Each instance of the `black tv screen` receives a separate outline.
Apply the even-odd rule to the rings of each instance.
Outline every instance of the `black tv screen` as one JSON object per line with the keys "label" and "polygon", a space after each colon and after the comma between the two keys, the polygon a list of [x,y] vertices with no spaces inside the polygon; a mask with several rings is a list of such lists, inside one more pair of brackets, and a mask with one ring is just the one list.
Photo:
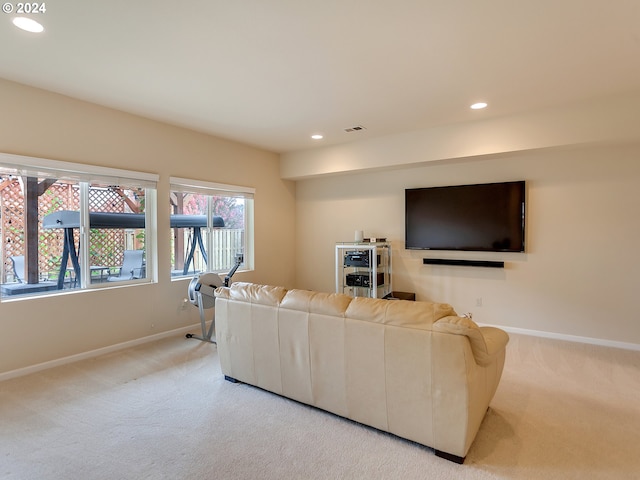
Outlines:
{"label": "black tv screen", "polygon": [[525,240],[525,181],[409,189],[405,189],[405,248],[410,249],[482,251],[523,252]]}

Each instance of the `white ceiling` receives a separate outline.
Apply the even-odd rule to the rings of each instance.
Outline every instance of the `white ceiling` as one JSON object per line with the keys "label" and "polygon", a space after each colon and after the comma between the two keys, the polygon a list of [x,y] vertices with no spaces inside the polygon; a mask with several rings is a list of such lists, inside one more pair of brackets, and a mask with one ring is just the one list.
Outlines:
{"label": "white ceiling", "polygon": [[[441,125],[507,115],[604,97],[640,93],[640,0],[321,0],[171,0],[53,0],[46,3],[46,13],[34,15],[46,28],[40,35],[20,31],[11,24],[12,15],[0,13],[0,77],[282,153]],[[482,100],[490,104],[484,111],[470,111],[469,104]],[[365,125],[366,131],[345,134],[344,128]],[[324,133],[323,141],[310,140],[311,133]]]}

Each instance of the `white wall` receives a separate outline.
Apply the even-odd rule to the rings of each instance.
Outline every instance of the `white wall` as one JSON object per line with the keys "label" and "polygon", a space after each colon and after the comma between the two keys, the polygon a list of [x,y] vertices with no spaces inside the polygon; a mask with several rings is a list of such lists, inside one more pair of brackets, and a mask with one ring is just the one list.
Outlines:
{"label": "white wall", "polygon": [[0,374],[10,371],[198,323],[199,319],[196,307],[180,308],[186,295],[189,280],[170,281],[169,208],[161,208],[168,203],[168,176],[174,176],[255,187],[255,272],[237,274],[233,279],[294,286],[294,251],[295,183],[280,179],[278,155],[192,131],[167,125],[0,79],[0,152],[155,173],[160,174],[159,195],[159,284],[84,292],[48,297],[0,302]]}
{"label": "white wall", "polygon": [[[334,243],[353,239],[354,230],[363,228],[366,236],[385,236],[392,242],[394,290],[416,292],[418,299],[450,302],[460,314],[471,310],[477,322],[640,345],[640,316],[636,304],[640,257],[637,244],[640,237],[640,196],[636,191],[640,182],[640,144],[615,146],[587,146],[572,149],[540,150],[463,160],[437,162],[424,166],[400,167],[378,171],[316,177],[297,182],[297,240],[296,283],[298,287],[326,291],[334,291]],[[409,251],[404,249],[404,188],[516,180],[527,180],[527,253],[517,254]],[[422,265],[422,258],[426,257],[505,260],[506,269],[434,266]]]}

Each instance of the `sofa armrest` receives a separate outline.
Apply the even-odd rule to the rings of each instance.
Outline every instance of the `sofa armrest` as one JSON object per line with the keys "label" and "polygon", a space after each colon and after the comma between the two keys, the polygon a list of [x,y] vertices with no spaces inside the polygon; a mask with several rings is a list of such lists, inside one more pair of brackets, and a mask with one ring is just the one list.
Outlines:
{"label": "sofa armrest", "polygon": [[508,334],[499,328],[491,327],[480,327],[468,317],[447,316],[437,321],[433,324],[433,331],[467,336],[470,342],[475,361],[478,365],[485,366],[491,364],[496,356],[504,350],[509,340]]}

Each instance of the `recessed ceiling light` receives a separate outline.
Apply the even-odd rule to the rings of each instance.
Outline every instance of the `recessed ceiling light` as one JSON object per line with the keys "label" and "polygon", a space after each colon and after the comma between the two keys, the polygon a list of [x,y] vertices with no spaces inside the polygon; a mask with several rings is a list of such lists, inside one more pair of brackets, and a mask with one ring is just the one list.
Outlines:
{"label": "recessed ceiling light", "polygon": [[14,25],[23,30],[34,33],[40,33],[44,31],[44,28],[41,24],[34,20],[26,17],[16,17],[12,20]]}
{"label": "recessed ceiling light", "polygon": [[485,108],[489,105],[487,103],[483,102],[479,102],[471,105],[470,108],[476,110]]}
{"label": "recessed ceiling light", "polygon": [[317,140],[323,139],[323,135],[321,134],[315,134],[311,136],[312,139]]}

